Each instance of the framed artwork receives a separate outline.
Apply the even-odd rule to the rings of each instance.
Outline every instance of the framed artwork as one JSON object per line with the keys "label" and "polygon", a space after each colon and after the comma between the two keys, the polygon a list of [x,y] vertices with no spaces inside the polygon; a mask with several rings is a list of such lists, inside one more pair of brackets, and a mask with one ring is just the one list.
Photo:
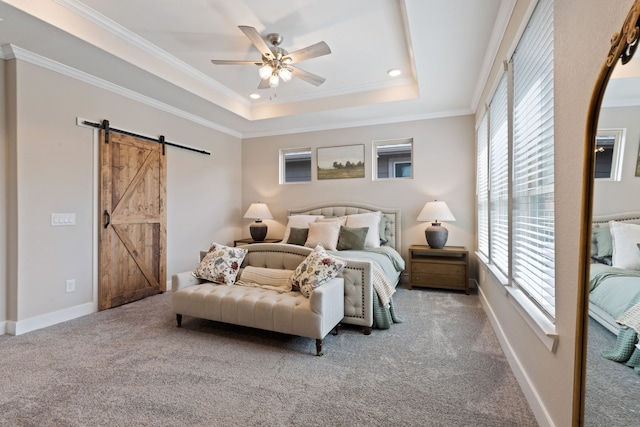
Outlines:
{"label": "framed artwork", "polygon": [[330,147],[317,148],[317,176],[318,180],[331,179],[359,178],[364,178],[365,174],[364,157],[364,144]]}

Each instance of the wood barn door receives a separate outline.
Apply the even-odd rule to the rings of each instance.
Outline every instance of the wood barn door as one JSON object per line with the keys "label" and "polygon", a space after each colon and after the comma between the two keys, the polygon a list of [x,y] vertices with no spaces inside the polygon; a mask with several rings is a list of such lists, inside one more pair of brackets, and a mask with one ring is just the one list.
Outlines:
{"label": "wood barn door", "polygon": [[99,237],[99,262],[98,309],[103,310],[147,297],[166,290],[166,158],[163,154],[163,145],[138,138],[113,132],[106,132],[103,128],[100,132],[100,211],[102,215]]}

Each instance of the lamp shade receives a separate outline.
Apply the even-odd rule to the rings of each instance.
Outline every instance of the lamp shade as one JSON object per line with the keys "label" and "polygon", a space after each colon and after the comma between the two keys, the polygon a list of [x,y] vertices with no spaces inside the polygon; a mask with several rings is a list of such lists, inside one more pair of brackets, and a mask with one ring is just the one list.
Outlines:
{"label": "lamp shade", "polygon": [[429,221],[434,222],[445,221],[450,222],[455,221],[455,218],[445,201],[434,201],[432,202],[427,202],[418,216],[416,221]]}
{"label": "lamp shade", "polygon": [[250,233],[253,240],[258,242],[263,241],[266,237],[268,229],[267,225],[262,222],[262,219],[271,219],[273,218],[266,204],[258,202],[259,203],[252,203],[243,218],[253,219],[257,220],[250,225]]}
{"label": "lamp shade", "polygon": [[418,221],[431,221],[432,223],[425,231],[425,235],[427,242],[431,248],[440,249],[444,247],[448,238],[448,230],[439,223],[439,221],[455,221],[455,218],[450,210],[444,201],[435,201],[431,202],[427,202],[417,218]]}
{"label": "lamp shade", "polygon": [[247,211],[244,216],[244,218],[251,219],[273,219],[272,215],[267,205],[264,203],[257,202],[259,203],[252,203]]}

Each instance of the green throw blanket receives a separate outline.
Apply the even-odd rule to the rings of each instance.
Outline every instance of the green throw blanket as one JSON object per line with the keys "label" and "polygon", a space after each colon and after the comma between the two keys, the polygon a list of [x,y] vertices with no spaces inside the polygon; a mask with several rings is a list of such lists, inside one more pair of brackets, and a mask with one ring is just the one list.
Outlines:
{"label": "green throw blanket", "polygon": [[389,306],[385,307],[381,304],[376,292],[373,292],[373,328],[380,329],[389,329],[393,323],[399,323],[403,322],[403,318],[396,313],[394,306],[393,299],[389,299]]}
{"label": "green throw blanket", "polygon": [[614,349],[602,352],[602,354],[605,358],[622,363],[634,369],[635,372],[640,374],[640,350],[636,345],[639,336],[633,328],[624,327],[619,332]]}

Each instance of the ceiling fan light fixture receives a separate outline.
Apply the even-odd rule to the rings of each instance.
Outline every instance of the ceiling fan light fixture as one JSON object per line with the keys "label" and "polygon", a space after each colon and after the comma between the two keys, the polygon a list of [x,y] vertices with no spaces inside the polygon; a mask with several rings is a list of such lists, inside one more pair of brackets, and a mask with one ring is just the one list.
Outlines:
{"label": "ceiling fan light fixture", "polygon": [[269,77],[269,85],[271,88],[275,88],[279,86],[279,82],[280,78],[279,78],[278,74],[274,73]]}
{"label": "ceiling fan light fixture", "polygon": [[260,78],[264,80],[269,79],[272,75],[274,70],[273,69],[270,64],[266,64],[259,68],[259,74]]}
{"label": "ceiling fan light fixture", "polygon": [[[263,37],[254,27],[241,25],[237,27],[242,31],[252,44],[262,55],[260,62],[243,60],[228,60],[212,59],[211,62],[216,65],[257,65],[259,77],[262,78],[257,89],[277,88],[281,82],[288,82],[294,77],[313,85],[320,86],[325,82],[325,78],[297,68],[297,63],[310,59],[333,53],[325,41],[321,41],[290,53],[286,50],[280,47],[284,37],[277,33],[270,33]],[[296,64],[296,68],[291,64]]]}
{"label": "ceiling fan light fixture", "polygon": [[282,80],[282,81],[286,83],[286,82],[290,81],[292,77],[292,73],[290,69],[286,68],[280,68],[278,71],[278,75]]}

